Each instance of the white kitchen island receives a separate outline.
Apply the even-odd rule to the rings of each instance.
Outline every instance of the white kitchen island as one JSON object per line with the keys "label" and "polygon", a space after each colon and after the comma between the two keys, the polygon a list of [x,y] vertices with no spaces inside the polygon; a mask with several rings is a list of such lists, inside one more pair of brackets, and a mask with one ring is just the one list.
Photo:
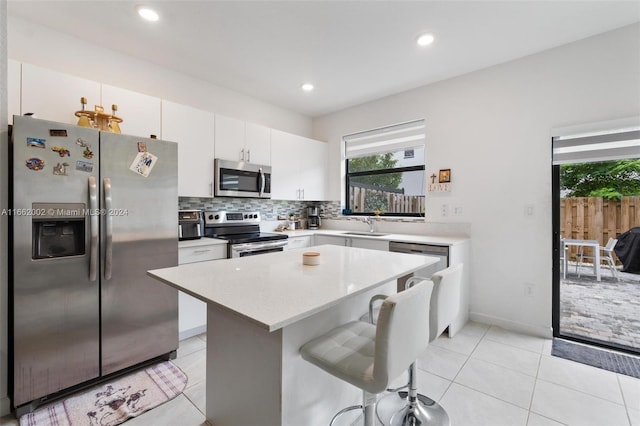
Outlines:
{"label": "white kitchen island", "polygon": [[395,280],[431,264],[438,260],[431,257],[338,246],[324,245],[304,250],[320,252],[320,266],[302,265],[302,251],[288,251],[248,257],[187,264],[169,268],[148,271],[149,275],[207,303],[206,417],[214,426],[233,425],[276,426],[281,425],[326,425],[337,410],[360,400],[362,392],[302,360],[298,351],[302,344],[336,326],[358,318],[367,310],[369,297],[377,293],[390,294],[395,291]]}

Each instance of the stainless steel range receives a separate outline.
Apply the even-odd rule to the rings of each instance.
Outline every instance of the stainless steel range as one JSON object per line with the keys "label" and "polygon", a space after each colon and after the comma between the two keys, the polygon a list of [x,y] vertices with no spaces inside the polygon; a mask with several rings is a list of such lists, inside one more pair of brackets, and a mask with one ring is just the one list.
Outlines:
{"label": "stainless steel range", "polygon": [[229,240],[227,258],[235,258],[263,254],[273,252],[283,251],[287,243],[288,236],[284,234],[272,233],[265,233],[260,231],[260,212],[237,212],[215,211],[204,212],[205,228],[205,237],[217,238]]}

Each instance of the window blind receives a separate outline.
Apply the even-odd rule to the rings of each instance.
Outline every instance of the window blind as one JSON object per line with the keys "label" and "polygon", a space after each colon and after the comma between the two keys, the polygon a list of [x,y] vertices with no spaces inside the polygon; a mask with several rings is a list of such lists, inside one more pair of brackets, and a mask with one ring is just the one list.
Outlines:
{"label": "window blind", "polygon": [[409,122],[348,135],[343,137],[345,144],[345,154],[347,159],[374,155],[388,152],[404,150],[424,146],[425,142],[425,129],[424,120],[417,120]]}
{"label": "window blind", "polygon": [[640,128],[636,127],[601,133],[587,134],[568,136],[553,137],[553,165],[579,163],[596,162],[630,158],[640,158]]}

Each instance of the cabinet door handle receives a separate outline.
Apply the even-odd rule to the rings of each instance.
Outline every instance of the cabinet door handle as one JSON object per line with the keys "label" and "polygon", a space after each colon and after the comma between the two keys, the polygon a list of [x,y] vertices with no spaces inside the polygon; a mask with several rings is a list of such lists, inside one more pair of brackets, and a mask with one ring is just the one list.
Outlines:
{"label": "cabinet door handle", "polygon": [[250,154],[250,150],[248,148],[246,151],[246,155],[247,159],[246,160],[247,162],[251,162]]}
{"label": "cabinet door handle", "polygon": [[244,150],[243,148],[240,152],[240,160],[243,161],[245,160],[245,155]]}
{"label": "cabinet door handle", "polygon": [[211,251],[211,249],[204,249],[200,250],[196,250],[192,253],[196,254],[199,254],[206,253]]}
{"label": "cabinet door handle", "polygon": [[213,196],[213,183],[212,181],[209,185],[210,189],[210,196]]}

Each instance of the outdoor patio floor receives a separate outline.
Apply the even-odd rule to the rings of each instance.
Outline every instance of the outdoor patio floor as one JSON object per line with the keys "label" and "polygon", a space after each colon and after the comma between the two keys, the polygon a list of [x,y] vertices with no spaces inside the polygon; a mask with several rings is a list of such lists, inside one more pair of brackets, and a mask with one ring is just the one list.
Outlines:
{"label": "outdoor patio floor", "polygon": [[612,277],[609,269],[601,268],[601,282],[596,281],[592,267],[580,267],[581,277],[576,274],[575,264],[570,264],[567,270],[567,279],[561,279],[561,303],[560,326],[562,334],[582,337],[612,344],[619,347],[640,351],[640,274],[620,273],[620,282]]}

